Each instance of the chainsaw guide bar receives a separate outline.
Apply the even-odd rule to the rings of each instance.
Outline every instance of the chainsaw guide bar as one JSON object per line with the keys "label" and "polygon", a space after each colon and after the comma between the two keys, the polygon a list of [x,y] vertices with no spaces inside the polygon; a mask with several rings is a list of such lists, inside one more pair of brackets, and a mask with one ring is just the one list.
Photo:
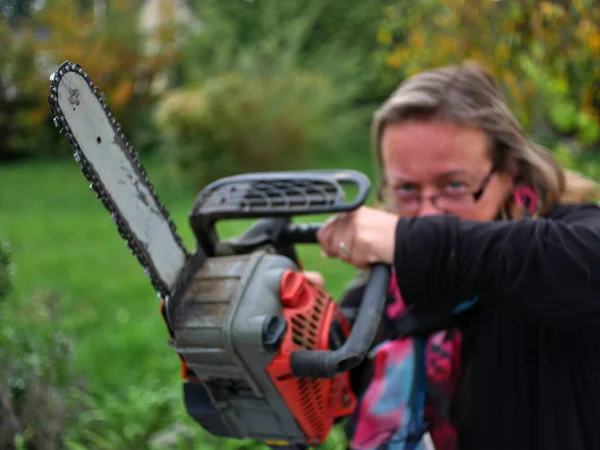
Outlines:
{"label": "chainsaw guide bar", "polygon": [[[142,265],[153,286],[161,298],[166,298],[171,294],[177,277],[189,256],[167,210],[157,196],[137,153],[129,143],[105,100],[104,96],[79,65],[66,61],[50,77],[51,85],[48,100],[54,116],[54,125],[65,138],[74,151],[74,159],[78,162],[85,177],[91,182],[90,187],[108,210],[126,244]],[[117,158],[121,172],[109,168],[118,166],[104,161]],[[136,207],[130,198],[135,198],[145,206]],[[101,180],[108,180],[114,186],[105,186]],[[131,190],[135,191],[135,196],[131,196]]]}

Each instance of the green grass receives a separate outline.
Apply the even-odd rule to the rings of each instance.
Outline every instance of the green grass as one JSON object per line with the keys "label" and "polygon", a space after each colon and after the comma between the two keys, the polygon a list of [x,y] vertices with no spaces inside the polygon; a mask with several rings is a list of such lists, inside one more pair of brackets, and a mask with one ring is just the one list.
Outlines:
{"label": "green grass", "polygon": [[[133,388],[163,384],[175,397],[180,394],[179,362],[167,343],[167,334],[159,312],[156,295],[136,258],[130,253],[100,201],[95,198],[77,164],[71,160],[31,162],[0,167],[0,237],[9,239],[12,245],[14,268],[14,292],[9,300],[26,320],[32,300],[38,292],[53,291],[60,293],[60,328],[75,340],[75,370],[86,379],[93,393],[124,393]],[[187,247],[193,249],[194,240],[186,218],[196,194],[170,175],[159,161],[144,161],[157,192],[169,210]],[[355,271],[341,262],[324,259],[316,245],[304,245],[299,250],[307,270],[318,270],[325,276],[327,289],[337,298]],[[346,164],[340,165],[333,161],[321,163],[320,167],[357,168],[371,175],[361,158],[349,158]],[[232,222],[218,227],[226,236],[243,232],[244,223]],[[320,216],[302,219],[312,221],[324,218]]]}

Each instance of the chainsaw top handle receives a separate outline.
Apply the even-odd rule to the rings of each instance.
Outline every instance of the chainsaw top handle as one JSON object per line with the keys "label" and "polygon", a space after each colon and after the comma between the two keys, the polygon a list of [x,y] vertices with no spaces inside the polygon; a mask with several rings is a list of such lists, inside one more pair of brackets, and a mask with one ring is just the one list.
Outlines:
{"label": "chainsaw top handle", "polygon": [[[198,194],[189,216],[190,224],[199,244],[208,255],[214,255],[215,249],[219,241],[215,226],[216,222],[223,219],[282,218],[290,218],[294,216],[347,212],[356,209],[366,201],[371,189],[370,179],[364,174],[353,170],[309,170],[299,171],[259,172],[229,176],[218,180],[208,185]],[[354,200],[347,199],[344,187],[354,187],[356,193]]]}
{"label": "chainsaw top handle", "polygon": [[350,334],[344,344],[336,350],[298,350],[291,354],[291,369],[293,374],[298,377],[315,378],[331,378],[356,367],[362,362],[374,341],[384,311],[391,274],[391,267],[385,264],[374,264],[372,269],[356,319]]}

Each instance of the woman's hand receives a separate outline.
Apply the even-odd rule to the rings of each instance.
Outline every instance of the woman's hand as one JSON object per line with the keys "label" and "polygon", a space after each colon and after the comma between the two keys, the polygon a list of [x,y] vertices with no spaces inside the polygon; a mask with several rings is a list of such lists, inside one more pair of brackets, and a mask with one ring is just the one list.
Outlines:
{"label": "woman's hand", "polygon": [[326,256],[339,258],[351,264],[360,269],[368,270],[369,266],[375,263],[393,264],[394,257],[396,228],[399,217],[391,213],[369,207],[362,207],[354,211],[337,215],[327,220],[320,229],[317,235],[318,240]]}

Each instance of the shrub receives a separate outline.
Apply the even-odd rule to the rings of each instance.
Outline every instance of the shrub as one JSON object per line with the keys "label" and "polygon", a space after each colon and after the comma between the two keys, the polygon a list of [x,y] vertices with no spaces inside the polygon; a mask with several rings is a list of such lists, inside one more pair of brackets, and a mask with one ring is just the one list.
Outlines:
{"label": "shrub", "polygon": [[242,172],[306,167],[317,153],[342,153],[350,148],[354,139],[368,133],[368,123],[353,103],[362,88],[362,81],[350,75],[350,67],[361,61],[361,56],[349,50],[337,41],[326,42],[309,51],[311,33],[320,16],[322,3],[312,1],[300,8],[297,4],[262,0],[252,4],[241,4],[232,17],[224,15],[225,6],[206,10],[206,26],[186,47],[183,85],[163,98],[157,111],[157,122],[165,138],[166,156],[198,187],[221,176]]}
{"label": "shrub", "polygon": [[59,324],[58,309],[60,298],[56,293],[41,293],[32,297],[31,303],[17,311],[16,304],[6,303],[2,304],[2,325],[0,329],[0,368],[0,448],[20,448],[52,450],[62,448],[68,424],[75,420],[78,410],[78,404],[72,401],[71,391],[76,387],[78,382],[72,368],[72,342],[61,330]]}
{"label": "shrub", "polygon": [[169,155],[192,181],[195,187],[200,186],[219,177],[238,172],[276,170],[306,166],[318,149],[326,151],[328,144],[334,145],[345,130],[341,125],[351,116],[344,111],[347,107],[336,91],[333,81],[322,74],[296,71],[247,76],[243,73],[235,72],[223,73],[205,81],[201,87],[184,89],[173,93],[164,100],[158,112],[159,123],[166,136]]}
{"label": "shrub", "polygon": [[19,448],[52,450],[63,448],[67,426],[75,420],[80,406],[70,395],[77,386],[84,388],[72,370],[72,341],[61,330],[59,313],[60,297],[57,293],[49,292],[38,293],[22,304],[10,297],[12,268],[9,246],[6,241],[0,241],[0,301],[0,327],[0,411],[0,448],[5,449]]}

